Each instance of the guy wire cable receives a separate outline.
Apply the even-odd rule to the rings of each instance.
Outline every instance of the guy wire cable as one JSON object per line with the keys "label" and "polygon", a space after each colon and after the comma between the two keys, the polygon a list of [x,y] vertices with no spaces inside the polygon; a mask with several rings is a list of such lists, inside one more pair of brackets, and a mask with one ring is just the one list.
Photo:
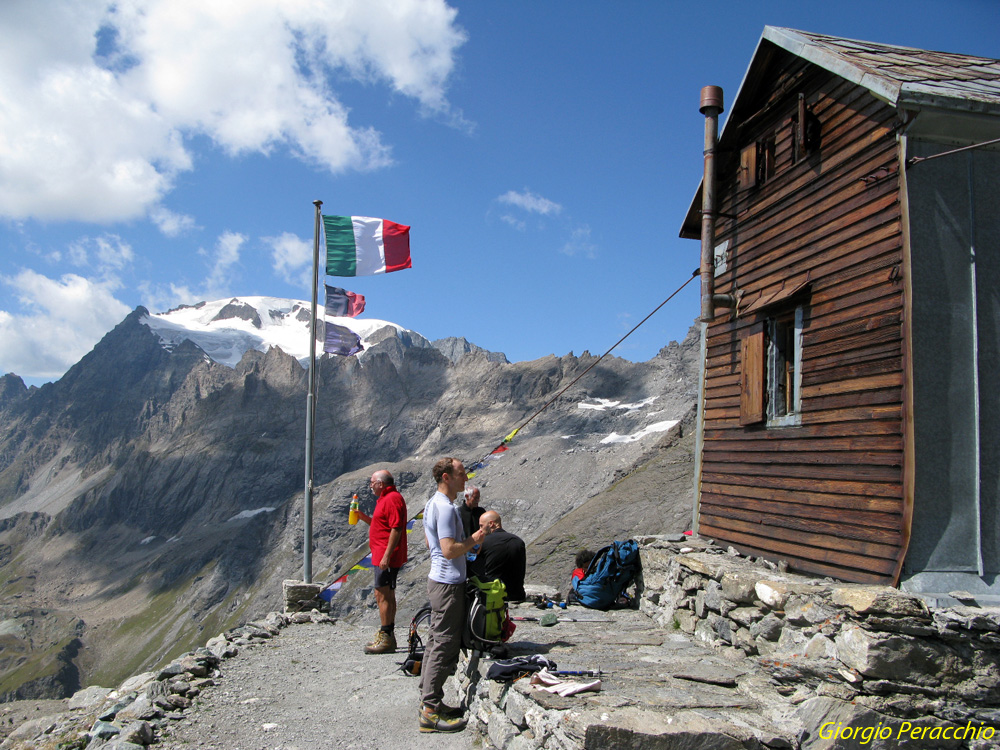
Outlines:
{"label": "guy wire cable", "polygon": [[622,337],[594,362],[518,427],[508,434],[494,450],[484,456],[471,467],[474,471],[469,476],[473,476],[478,469],[483,468],[483,462],[489,456],[506,450],[506,446],[520,430],[526,426],[553,403],[563,394],[598,364],[660,309],[681,291],[696,277],[700,274],[700,268],[697,268],[688,279],[641,321]]}
{"label": "guy wire cable", "polygon": [[[483,467],[483,463],[489,455],[506,450],[506,444],[510,442],[517,433],[553,403],[567,390],[577,382],[661,308],[687,286],[688,283],[700,274],[700,269],[695,269],[692,276],[602,355],[571,382],[504,439],[496,449],[482,458],[471,467],[470,478],[475,475],[475,471]],[[328,602],[337,594],[350,575],[358,571],[373,568],[370,553],[359,560],[344,573],[334,581],[324,586],[319,595],[320,598]],[[415,520],[422,519],[422,509],[408,521],[406,528],[407,535],[412,532]]]}

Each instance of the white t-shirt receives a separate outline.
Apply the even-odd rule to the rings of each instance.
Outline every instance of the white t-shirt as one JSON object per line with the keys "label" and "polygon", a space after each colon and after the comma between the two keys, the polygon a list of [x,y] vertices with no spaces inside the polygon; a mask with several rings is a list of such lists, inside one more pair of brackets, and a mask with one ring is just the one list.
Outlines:
{"label": "white t-shirt", "polygon": [[444,493],[437,491],[426,503],[423,515],[423,526],[431,556],[431,567],[428,577],[435,582],[448,584],[463,583],[466,579],[466,556],[462,555],[450,560],[446,559],[441,551],[440,538],[451,538],[457,542],[464,541],[465,537],[463,525],[458,507],[454,505]]}

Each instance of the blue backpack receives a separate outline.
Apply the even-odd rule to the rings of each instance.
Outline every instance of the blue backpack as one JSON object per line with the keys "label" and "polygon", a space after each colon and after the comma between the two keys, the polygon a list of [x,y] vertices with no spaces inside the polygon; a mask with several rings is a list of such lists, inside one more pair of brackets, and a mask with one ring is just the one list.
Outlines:
{"label": "blue backpack", "polygon": [[585,606],[596,609],[605,610],[615,605],[626,589],[634,580],[641,568],[638,544],[633,540],[615,542],[599,550],[588,567],[583,579],[574,579],[573,588],[580,602]]}

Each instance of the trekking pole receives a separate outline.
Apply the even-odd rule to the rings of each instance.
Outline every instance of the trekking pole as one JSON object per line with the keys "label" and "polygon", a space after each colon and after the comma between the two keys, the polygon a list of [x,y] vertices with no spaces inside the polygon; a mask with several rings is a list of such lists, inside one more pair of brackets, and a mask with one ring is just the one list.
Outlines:
{"label": "trekking pole", "polygon": [[[557,616],[556,620],[560,622],[569,622],[586,623],[590,622],[597,623],[608,623],[615,621],[611,618],[578,618],[566,616]],[[542,618],[531,616],[512,616],[509,618],[513,621],[540,622]]]}
{"label": "trekking pole", "polygon": [[549,674],[560,676],[581,676],[600,677],[608,673],[603,672],[599,667],[597,670],[563,670],[549,671]]}

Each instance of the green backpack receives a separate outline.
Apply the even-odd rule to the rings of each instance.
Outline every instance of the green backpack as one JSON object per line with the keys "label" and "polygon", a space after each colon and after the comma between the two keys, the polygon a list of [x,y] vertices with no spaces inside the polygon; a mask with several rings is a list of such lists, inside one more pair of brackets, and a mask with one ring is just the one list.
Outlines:
{"label": "green backpack", "polygon": [[468,615],[463,646],[468,649],[488,651],[498,645],[504,640],[504,624],[508,618],[505,584],[499,579],[485,583],[473,575],[467,581]]}

